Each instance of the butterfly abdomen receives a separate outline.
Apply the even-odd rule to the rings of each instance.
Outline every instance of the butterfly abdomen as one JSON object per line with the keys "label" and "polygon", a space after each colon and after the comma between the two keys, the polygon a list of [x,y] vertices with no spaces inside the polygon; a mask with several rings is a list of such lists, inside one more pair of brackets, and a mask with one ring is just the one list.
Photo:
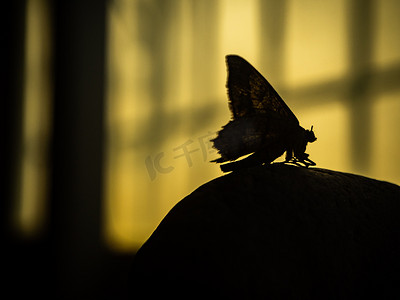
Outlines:
{"label": "butterfly abdomen", "polygon": [[242,156],[253,152],[259,149],[264,139],[264,135],[266,131],[265,122],[259,122],[258,118],[249,118],[245,117],[243,118],[235,119],[226,124],[213,141],[214,146],[222,157],[214,161],[219,162],[232,161]]}

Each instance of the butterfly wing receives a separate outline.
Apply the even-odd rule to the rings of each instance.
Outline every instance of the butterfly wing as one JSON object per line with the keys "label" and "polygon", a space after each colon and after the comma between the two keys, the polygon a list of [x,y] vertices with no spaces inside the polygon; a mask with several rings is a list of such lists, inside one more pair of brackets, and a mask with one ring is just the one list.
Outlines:
{"label": "butterfly wing", "polygon": [[255,114],[271,114],[283,119],[288,123],[294,125],[299,125],[297,118],[278,94],[265,78],[249,63],[241,57],[236,55],[227,55],[226,59],[228,74],[227,86],[229,98],[229,106],[234,119]]}

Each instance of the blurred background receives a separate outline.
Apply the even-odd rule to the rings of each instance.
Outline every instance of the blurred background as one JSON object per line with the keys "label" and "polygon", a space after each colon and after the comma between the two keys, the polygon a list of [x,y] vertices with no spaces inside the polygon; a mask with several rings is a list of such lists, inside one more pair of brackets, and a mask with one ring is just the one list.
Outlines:
{"label": "blurred background", "polygon": [[318,167],[353,173],[400,184],[400,24],[400,1],[392,0],[279,0],[92,0],[82,1],[20,0],[10,2],[3,11],[9,15],[2,27],[6,53],[3,62],[5,70],[2,109],[2,169],[6,175],[2,190],[2,221],[6,229],[7,255],[3,257],[9,262],[9,279],[26,288],[13,291],[18,294],[27,290],[48,293],[53,286],[58,294],[70,298],[122,294],[124,281],[134,254],[175,204],[202,184],[222,175],[217,165],[208,162],[218,156],[209,141],[230,118],[225,87],[226,77],[225,54],[237,54],[245,58],[267,78],[306,128],[313,126],[318,140],[306,149]]}

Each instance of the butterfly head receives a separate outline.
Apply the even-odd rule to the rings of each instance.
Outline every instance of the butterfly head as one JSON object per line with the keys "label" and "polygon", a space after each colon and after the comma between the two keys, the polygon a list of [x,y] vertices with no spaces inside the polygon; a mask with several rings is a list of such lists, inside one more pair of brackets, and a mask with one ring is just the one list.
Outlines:
{"label": "butterfly head", "polygon": [[313,127],[312,125],[310,130],[306,130],[305,133],[306,138],[307,142],[311,143],[317,140],[313,131]]}

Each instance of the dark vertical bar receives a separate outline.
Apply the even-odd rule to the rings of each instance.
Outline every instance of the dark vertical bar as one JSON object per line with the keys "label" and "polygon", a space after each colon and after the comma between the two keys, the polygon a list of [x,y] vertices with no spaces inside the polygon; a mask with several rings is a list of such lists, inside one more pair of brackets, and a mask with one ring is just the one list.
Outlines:
{"label": "dark vertical bar", "polygon": [[[202,90],[207,89],[214,90],[219,87],[216,84],[215,76],[212,74],[208,74],[208,76],[204,76],[205,73],[209,72],[219,65],[224,65],[224,56],[220,57],[217,55],[218,39],[218,24],[219,2],[212,0],[206,0],[202,1],[193,1],[191,4],[191,11],[193,16],[192,25],[193,30],[196,36],[193,40],[193,83],[193,94],[195,99],[200,101],[203,99],[197,99],[197,95],[202,94]],[[192,125],[204,127],[204,124],[190,124]],[[213,112],[207,112],[211,114]]]}
{"label": "dark vertical bar", "polygon": [[12,220],[14,201],[19,197],[19,188],[21,164],[22,138],[22,123],[24,71],[26,5],[26,1],[22,0],[20,1],[8,1],[2,10],[7,13],[8,18],[3,18],[2,29],[3,45],[2,49],[3,51],[2,71],[4,75],[2,78],[0,118],[1,125],[0,132],[1,140],[0,153],[1,171],[3,174],[3,179],[0,183],[1,199],[0,203],[1,207],[1,223],[9,234],[13,231],[12,224]]}
{"label": "dark vertical bar", "polygon": [[105,30],[106,0],[90,0],[88,1],[53,1],[55,54],[54,59],[54,123],[52,153],[51,230],[58,295],[54,295],[54,299],[64,298],[69,299],[94,299],[101,296],[102,287],[100,283],[102,262],[104,253],[101,232],[102,170],[104,86],[105,54]]}
{"label": "dark vertical bar", "polygon": [[37,265],[32,261],[36,247],[30,241],[26,241],[16,234],[13,219],[14,215],[15,203],[19,196],[19,190],[22,143],[22,119],[24,72],[24,60],[26,0],[3,2],[2,7],[3,14],[7,16],[2,18],[1,34],[3,55],[1,65],[2,75],[1,80],[0,99],[0,172],[2,176],[0,183],[0,219],[2,231],[2,271],[3,275],[2,294],[4,299],[9,295],[16,299],[23,299],[27,294],[22,288],[33,291],[35,282],[29,278],[35,273],[32,269]]}
{"label": "dark vertical bar", "polygon": [[260,1],[260,41],[261,65],[265,67],[267,79],[270,79],[272,83],[282,84],[283,76],[283,68],[285,49],[285,38],[286,12],[287,4],[285,0],[280,1]]}
{"label": "dark vertical bar", "polygon": [[153,149],[158,149],[160,145],[164,143],[165,135],[165,131],[169,132],[169,129],[166,125],[166,119],[162,103],[164,101],[166,88],[165,84],[165,80],[167,68],[168,46],[168,38],[171,25],[175,19],[178,8],[178,1],[174,0],[168,1],[157,1],[152,5],[145,6],[146,2],[132,6],[138,10],[138,17],[136,23],[144,37],[140,40],[141,47],[145,49],[146,53],[150,58],[150,80],[145,84],[149,84],[147,88],[150,96],[153,102],[149,121],[140,129],[143,131],[143,136],[147,138],[144,144],[146,145],[148,153],[152,153]]}
{"label": "dark vertical bar", "polygon": [[349,52],[349,69],[351,81],[349,86],[348,95],[350,126],[351,159],[353,164],[353,167],[356,172],[364,173],[368,171],[370,163],[371,149],[371,145],[372,141],[371,136],[372,123],[371,110],[371,97],[369,93],[370,75],[373,42],[372,38],[373,24],[373,0],[353,0],[349,2],[348,20],[349,18],[349,38],[348,42]]}

